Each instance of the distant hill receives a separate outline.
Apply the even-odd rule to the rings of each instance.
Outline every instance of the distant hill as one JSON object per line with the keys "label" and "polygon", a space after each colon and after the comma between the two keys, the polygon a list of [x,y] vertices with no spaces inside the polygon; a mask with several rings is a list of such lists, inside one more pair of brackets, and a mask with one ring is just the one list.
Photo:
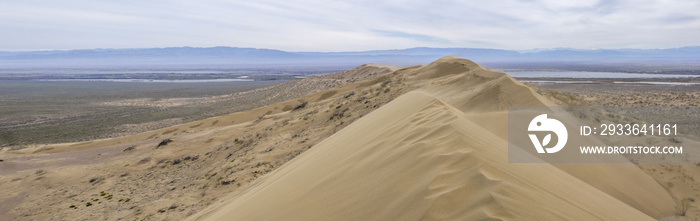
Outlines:
{"label": "distant hill", "polygon": [[601,49],[591,50],[569,49],[553,49],[523,52],[510,50],[470,48],[415,48],[391,50],[381,50],[350,52],[288,52],[279,50],[229,47],[216,47],[206,48],[184,47],[129,49],[97,49],[15,52],[0,52],[0,70],[38,68],[73,68],[77,69],[104,68],[215,68],[257,67],[273,65],[284,66],[355,66],[370,62],[395,65],[409,65],[425,63],[447,55],[451,55],[470,59],[489,67],[504,68],[566,68],[571,69],[591,67],[608,68],[624,65],[663,68],[700,70],[700,46],[668,49]]}

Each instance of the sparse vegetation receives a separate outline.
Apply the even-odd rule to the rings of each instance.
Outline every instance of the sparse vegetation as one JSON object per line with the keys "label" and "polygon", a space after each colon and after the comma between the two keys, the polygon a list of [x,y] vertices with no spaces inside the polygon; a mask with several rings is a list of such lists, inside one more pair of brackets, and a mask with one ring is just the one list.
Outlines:
{"label": "sparse vegetation", "polygon": [[[224,95],[267,86],[281,81],[272,81],[174,84],[128,83],[94,82],[87,84],[79,82],[0,81],[0,88],[6,88],[11,90],[3,90],[0,99],[0,128],[4,129],[0,136],[0,146],[13,146],[26,144],[72,142],[131,134],[162,128],[173,125],[239,111],[267,104],[256,98],[232,97],[212,100],[212,96]],[[191,98],[188,102],[178,106],[157,106],[164,102],[157,102],[149,106],[147,102],[142,103],[135,102],[140,100],[153,101],[172,99]],[[210,102],[203,106],[199,102]],[[282,100],[273,100],[269,102],[277,102]]]}
{"label": "sparse vegetation", "polygon": [[308,104],[308,101],[302,101],[294,107],[293,110],[294,111],[302,109]]}
{"label": "sparse vegetation", "polygon": [[136,146],[131,146],[126,148],[122,151],[125,152],[126,152],[134,150]]}
{"label": "sparse vegetation", "polygon": [[166,139],[165,139],[160,142],[159,143],[156,147],[157,148],[162,147],[160,146],[164,146],[174,141],[168,138]]}
{"label": "sparse vegetation", "polygon": [[[345,108],[341,110],[337,110],[330,116],[329,120],[332,120],[341,118],[345,116],[345,112],[349,110],[349,108],[345,107],[347,108]],[[338,109],[340,107],[339,105]]]}
{"label": "sparse vegetation", "polygon": [[381,85],[381,87],[385,87],[393,81],[391,79],[387,79],[387,80],[382,82]]}
{"label": "sparse vegetation", "polygon": [[94,184],[92,185],[97,184],[103,181],[104,179],[104,177],[100,176],[96,176],[98,177],[93,177],[89,179],[89,183]]}
{"label": "sparse vegetation", "polygon": [[[252,124],[244,130],[233,129],[229,137],[222,139],[220,135],[201,138],[202,148],[187,149],[180,157],[169,155],[168,151],[153,151],[151,155],[138,155],[119,163],[117,170],[109,171],[97,167],[94,174],[85,177],[78,188],[108,188],[80,199],[80,194],[69,189],[68,194],[77,196],[70,197],[57,188],[44,190],[55,194],[37,196],[47,200],[66,199],[78,200],[82,203],[90,203],[90,209],[74,213],[76,217],[90,220],[102,218],[107,210],[131,214],[123,219],[148,219],[160,213],[163,219],[180,218],[211,203],[225,193],[243,186],[266,174],[302,153],[337,130],[377,108],[397,94],[382,94],[378,97],[366,94],[371,102],[367,104],[340,99],[326,99],[322,105],[310,101],[299,112],[278,114],[273,117],[263,116],[265,122],[258,124]],[[307,93],[308,89],[319,90],[327,87],[340,85],[351,81],[323,78],[309,79],[311,87],[289,90],[296,87],[279,88],[274,90],[289,92],[283,94],[285,98],[298,94]],[[179,141],[167,145],[175,147],[190,142],[173,134],[198,123],[181,126],[166,137],[160,136],[166,129],[144,135],[145,141],[156,144],[167,138]],[[194,204],[190,201],[184,201],[177,204],[160,204],[161,200],[178,199],[184,193],[197,193],[193,198],[201,201]],[[334,111],[343,112],[343,124],[333,123],[323,123]],[[49,211],[55,216],[61,215],[62,211],[56,211],[53,205],[49,205],[47,210],[41,209],[40,215],[31,217],[39,217]],[[140,148],[139,143],[131,152],[143,152],[152,150]],[[326,104],[337,108],[325,113]],[[234,119],[220,118],[221,122],[230,122]],[[257,114],[273,110],[273,108],[266,108]],[[150,207],[151,202],[158,202],[157,207]],[[66,205],[60,203],[60,209],[65,211]],[[133,144],[122,143],[124,149]],[[278,112],[284,106],[278,106],[274,111]],[[293,96],[290,100],[304,101]],[[205,121],[206,126],[215,121]],[[298,103],[290,103],[290,109]],[[365,94],[361,90],[354,93]],[[305,117],[307,121],[297,121]],[[257,99],[261,104],[263,99]],[[282,126],[286,121],[288,126]],[[349,99],[356,99],[350,95]],[[271,99],[263,102],[275,101]]]}
{"label": "sparse vegetation", "polygon": [[689,198],[683,198],[676,207],[676,209],[677,215],[681,216],[685,216],[686,215],[689,208],[691,202]]}
{"label": "sparse vegetation", "polygon": [[356,92],[352,91],[350,92],[344,96],[342,97],[345,99],[346,99],[356,94],[354,93]]}
{"label": "sparse vegetation", "polygon": [[[640,86],[633,84],[612,84],[604,82],[595,84],[587,83],[577,84],[573,83],[561,84],[549,84],[537,85],[538,92],[542,90],[564,95],[556,96],[565,102],[559,102],[560,106],[568,103],[581,104],[597,107],[631,107],[624,110],[625,115],[651,122],[677,123],[679,128],[683,135],[691,135],[700,138],[700,126],[694,121],[688,121],[688,119],[697,119],[700,115],[696,110],[700,103],[700,94],[697,90],[698,86],[680,86],[648,85]],[[586,116],[597,121],[606,119],[613,120],[617,123],[642,123],[633,119],[622,119],[614,114],[601,113],[601,116]],[[684,142],[682,137],[670,137],[668,141],[673,143]],[[638,106],[645,106],[645,108],[635,108]],[[566,102],[568,100],[574,100],[574,102]],[[579,102],[581,98],[585,103]]]}
{"label": "sparse vegetation", "polygon": [[[315,76],[287,82],[279,81],[230,82],[214,83],[177,83],[179,84],[91,82],[87,84],[80,82],[0,81],[0,127],[3,131],[0,135],[0,146],[11,146],[15,148],[23,148],[27,144],[73,142],[134,134],[207,118],[255,108],[274,103],[295,99],[312,92],[325,90],[374,77],[390,71],[386,68],[377,68],[358,75],[353,70],[329,75]],[[323,73],[328,71],[346,69],[337,67],[322,70],[305,68],[286,68],[273,71],[296,74]],[[260,79],[292,79],[292,75],[265,75]],[[154,79],[165,77],[173,77],[173,74],[153,74]],[[186,79],[197,79],[195,75],[184,75]],[[181,74],[174,74],[176,79],[183,79]],[[328,97],[333,96],[337,91],[324,95]],[[169,102],[169,99],[182,99],[175,102]],[[99,78],[111,76],[99,74]],[[215,77],[225,76],[218,73]]]}
{"label": "sparse vegetation", "polygon": [[543,89],[529,83],[523,83],[526,85],[534,89],[537,93],[546,97],[560,105],[565,106],[586,106],[590,104],[586,101],[580,96],[571,93],[548,89]]}

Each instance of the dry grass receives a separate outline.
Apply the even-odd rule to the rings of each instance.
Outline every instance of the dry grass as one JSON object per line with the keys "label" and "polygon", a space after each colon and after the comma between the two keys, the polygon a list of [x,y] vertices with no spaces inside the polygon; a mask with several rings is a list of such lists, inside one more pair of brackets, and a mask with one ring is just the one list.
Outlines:
{"label": "dry grass", "polygon": [[[12,212],[19,216],[46,219],[53,217],[63,217],[67,219],[102,219],[108,214],[125,214],[125,219],[180,219],[201,209],[224,195],[249,183],[289,161],[340,129],[399,95],[399,93],[383,94],[373,94],[368,90],[377,90],[379,85],[355,91],[359,94],[365,94],[366,99],[361,101],[350,98],[335,99],[333,95],[354,91],[354,85],[337,91],[323,100],[317,101],[324,94],[313,94],[306,98],[298,99],[306,93],[358,81],[363,77],[353,73],[354,80],[334,79],[333,75],[317,77],[294,81],[242,93],[236,96],[260,102],[273,102],[290,97],[295,98],[287,104],[292,108],[304,103],[297,111],[279,113],[286,105],[282,105],[251,111],[251,115],[264,117],[246,120],[224,116],[171,129],[166,129],[143,135],[143,139],[119,148],[119,154],[132,156],[124,161],[117,160],[104,164],[90,166],[89,174],[79,173],[70,179],[78,181],[71,187],[61,186],[52,188],[44,187],[39,191],[30,193]],[[82,200],[99,197],[89,195],[101,191],[112,193],[115,199],[130,199],[130,201],[106,200],[95,202],[88,208]],[[199,137],[183,139],[184,133],[178,132],[184,128],[191,130],[209,130],[208,127],[225,129],[205,133]],[[329,120],[332,114],[327,107],[340,105],[351,108],[354,114],[345,114]],[[35,179],[19,179],[23,186],[40,186]],[[163,134],[177,141],[154,149],[164,139]],[[244,126],[224,127],[230,122],[240,122]],[[58,179],[53,177],[43,177],[43,181]],[[389,70],[376,69],[377,73],[385,73]],[[76,205],[79,209],[71,209],[69,205]],[[36,202],[64,202],[48,204]],[[176,205],[176,209],[169,209],[171,205]],[[254,124],[246,124],[252,121],[258,122]]]}

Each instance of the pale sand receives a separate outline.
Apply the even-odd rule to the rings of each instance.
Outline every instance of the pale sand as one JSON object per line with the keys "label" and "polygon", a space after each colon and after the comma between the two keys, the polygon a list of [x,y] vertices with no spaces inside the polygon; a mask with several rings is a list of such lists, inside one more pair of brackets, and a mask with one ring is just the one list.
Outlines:
{"label": "pale sand", "polygon": [[200,220],[468,220],[485,219],[526,220],[552,220],[567,219],[590,220],[649,220],[674,213],[674,202],[670,194],[653,179],[633,164],[592,164],[588,165],[512,164],[507,163],[507,142],[504,135],[507,116],[503,110],[509,105],[552,105],[548,101],[506,75],[485,70],[468,61],[444,58],[432,64],[405,74],[412,80],[426,80],[420,89],[406,94],[348,126],[282,167],[256,181],[243,190],[236,192],[191,219]]}
{"label": "pale sand", "polygon": [[[326,91],[321,91],[301,98],[242,112],[125,137],[68,144],[41,145],[17,151],[3,151],[0,156],[7,161],[0,163],[0,187],[15,190],[0,194],[0,214],[19,219],[101,219],[177,220],[193,214],[189,219],[204,220],[471,220],[477,219],[542,220],[576,219],[581,220],[646,220],[672,217],[676,212],[677,199],[696,196],[700,192],[693,176],[700,168],[694,165],[620,164],[513,164],[507,163],[507,106],[554,105],[551,101],[504,74],[490,71],[468,60],[446,57],[425,66],[414,66]],[[373,74],[374,65],[364,65],[343,75]],[[288,111],[302,100],[309,101],[307,107],[299,111]],[[164,138],[172,138],[175,142],[157,149],[153,148]],[[196,155],[200,158],[175,164],[171,160]],[[101,203],[86,208],[85,202],[99,197]],[[112,201],[99,196],[101,190],[115,195]],[[686,219],[698,213],[692,201]],[[344,117],[335,115],[345,108],[349,108]],[[88,182],[92,177],[102,177],[104,181]],[[122,151],[129,146],[135,146],[133,151]],[[129,197],[131,202],[116,201]],[[68,209],[74,203],[79,209]]]}

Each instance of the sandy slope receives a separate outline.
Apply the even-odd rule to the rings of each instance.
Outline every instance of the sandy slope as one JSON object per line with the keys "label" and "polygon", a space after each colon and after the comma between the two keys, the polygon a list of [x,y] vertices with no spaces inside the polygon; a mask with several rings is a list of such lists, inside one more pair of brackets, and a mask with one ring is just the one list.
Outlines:
{"label": "sandy slope", "polygon": [[[667,217],[675,213],[676,199],[697,195],[699,186],[692,176],[699,166],[612,164],[507,164],[507,106],[554,105],[551,101],[504,74],[490,71],[468,60],[446,57],[424,66],[415,66],[393,71],[373,65],[364,65],[349,71],[314,78],[304,84],[287,84],[294,89],[323,86],[334,88],[291,100],[246,111],[129,136],[69,144],[54,144],[0,153],[5,160],[0,166],[0,188],[15,190],[0,193],[0,215],[13,218],[42,220],[55,219],[78,220],[176,220],[194,214],[190,219],[205,220],[396,220],[441,219],[462,220],[485,219],[528,220],[578,219],[637,220]],[[163,147],[154,148],[165,137],[175,141]],[[305,108],[293,110],[301,101],[309,101]],[[115,195],[109,199],[101,195],[102,191]],[[688,213],[697,214],[693,206]],[[669,190],[671,182],[677,186]]]}
{"label": "sandy slope", "polygon": [[[469,118],[501,138],[507,140],[508,115],[506,111],[508,106],[554,106],[552,102],[540,96],[530,88],[526,87],[505,74],[488,71],[474,63],[463,59],[456,59],[444,58],[416,71],[417,78],[425,77],[431,79],[430,82],[446,82],[431,86],[424,86],[424,90],[465,112],[470,113]],[[675,204],[671,196],[652,178],[633,164],[555,164],[555,166],[591,185],[654,217],[659,217],[673,213]],[[453,68],[447,70],[445,66]],[[437,69],[441,71],[432,71]]]}
{"label": "sandy slope", "polygon": [[[4,148],[0,153],[0,189],[11,189],[0,193],[0,220],[146,220],[179,219],[200,210],[226,194],[236,190],[288,161],[351,122],[399,95],[401,90],[397,88],[390,93],[377,93],[381,81],[368,84],[367,80],[389,73],[391,69],[374,65],[363,65],[351,70],[293,81],[246,93],[253,94],[250,98],[291,97],[299,91],[317,91],[304,96],[250,110],[123,137],[62,144],[44,144],[22,149]],[[166,146],[156,147],[164,139],[174,140]],[[306,107],[294,110],[303,100],[309,102]],[[269,93],[282,90],[293,90],[283,94]],[[87,206],[88,201],[94,205]]]}
{"label": "sandy slope", "polygon": [[552,103],[506,75],[486,70],[467,60],[443,58],[427,66],[404,71],[405,81],[420,85],[419,89],[404,95],[359,120],[320,143],[282,167],[256,181],[243,190],[236,192],[192,218],[199,220],[433,220],[449,219],[454,220],[496,219],[517,220],[601,219],[608,220],[648,220],[673,214],[675,204],[670,194],[651,177],[632,164],[559,165],[543,164],[507,164],[506,118],[505,109],[510,105],[551,105]]}
{"label": "sandy slope", "polygon": [[507,163],[505,141],[470,121],[460,112],[428,94],[412,91],[348,127],[254,185],[239,196],[234,196],[203,216],[202,220],[398,220],[439,219],[470,220],[490,218],[509,219],[549,220],[570,217],[587,220],[594,219],[652,219],[646,215],[549,164],[517,165]]}

